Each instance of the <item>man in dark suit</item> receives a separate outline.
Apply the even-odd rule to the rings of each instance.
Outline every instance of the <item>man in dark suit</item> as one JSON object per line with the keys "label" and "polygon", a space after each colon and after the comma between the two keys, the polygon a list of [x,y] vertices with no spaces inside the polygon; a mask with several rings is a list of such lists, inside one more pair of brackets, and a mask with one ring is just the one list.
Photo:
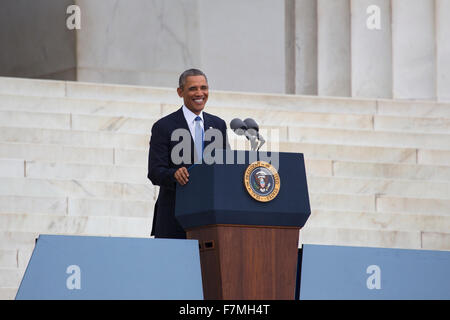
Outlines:
{"label": "man in dark suit", "polygon": [[[208,99],[209,90],[206,75],[198,69],[189,69],[182,73],[179,79],[178,95],[183,99],[184,103],[181,108],[157,121],[152,128],[148,164],[148,177],[153,184],[160,186],[159,196],[155,205],[152,230],[151,234],[158,238],[186,238],[186,234],[174,216],[175,208],[176,183],[184,186],[189,180],[188,168],[199,159],[196,155],[196,148],[193,143],[198,134],[202,137],[207,137],[206,131],[210,129],[220,130],[222,141],[221,149],[226,149],[228,145],[226,137],[226,123],[218,117],[202,111]],[[180,129],[187,134],[188,148],[184,148],[179,152],[173,152],[175,147],[179,150],[181,136],[176,134]],[[201,151],[211,142],[202,139]],[[201,194],[198,199],[201,201]]]}

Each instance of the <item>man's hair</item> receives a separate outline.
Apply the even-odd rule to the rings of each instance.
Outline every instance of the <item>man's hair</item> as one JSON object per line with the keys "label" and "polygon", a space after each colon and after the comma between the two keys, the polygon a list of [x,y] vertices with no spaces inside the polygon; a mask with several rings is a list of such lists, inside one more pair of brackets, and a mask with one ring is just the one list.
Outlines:
{"label": "man's hair", "polygon": [[179,78],[179,88],[182,89],[183,89],[186,82],[186,78],[190,76],[204,76],[206,80],[207,83],[208,81],[206,76],[201,70],[197,69],[188,69],[181,74]]}

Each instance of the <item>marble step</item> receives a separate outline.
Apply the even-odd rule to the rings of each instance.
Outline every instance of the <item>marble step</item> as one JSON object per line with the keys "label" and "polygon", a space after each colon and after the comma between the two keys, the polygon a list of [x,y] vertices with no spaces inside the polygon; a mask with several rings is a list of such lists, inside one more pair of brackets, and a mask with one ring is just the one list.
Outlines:
{"label": "marble step", "polygon": [[415,180],[419,181],[423,180],[430,181],[450,181],[450,166],[446,166],[421,164],[372,163],[337,161],[333,161],[332,168],[333,176],[340,177],[356,177],[379,178],[400,179]]}
{"label": "marble step", "polygon": [[0,268],[0,287],[19,287],[21,281],[25,272],[25,268]]}
{"label": "marble step", "polygon": [[100,181],[78,180],[73,178],[63,179],[52,179],[47,177],[41,178],[9,178],[1,177],[2,182],[0,185],[0,195],[17,195],[33,197],[67,197],[95,199],[96,198],[105,199],[140,200],[152,200],[156,201],[159,187],[151,185],[150,180],[143,184],[137,183],[129,183],[110,181],[111,182]]}
{"label": "marble step", "polygon": [[[156,191],[145,193],[145,187],[141,198],[136,196],[111,199],[110,194],[104,199],[91,194],[87,197],[82,194],[89,191],[83,189],[74,194],[59,192],[52,193],[52,189],[45,189],[46,185],[34,182],[34,188],[38,187],[42,188],[42,192],[36,189],[15,193],[13,189],[9,192],[5,185],[2,186],[0,196],[0,213],[9,213],[41,215],[72,216],[148,217],[152,215],[154,206]],[[310,196],[311,208],[327,210],[342,210],[371,212],[408,213],[422,215],[450,215],[450,198],[441,198],[437,196],[448,194],[448,189],[441,192],[442,194],[430,192],[414,197],[412,193],[404,195],[407,191],[401,191],[389,193],[382,189],[385,192],[345,193],[343,189],[333,189],[326,186],[317,185],[313,177],[311,184]],[[362,182],[358,187],[368,188]],[[80,188],[84,185],[78,181]],[[81,192],[83,197],[78,197]],[[413,190],[415,194],[420,192]],[[387,185],[382,182],[381,186]],[[66,186],[71,184],[65,182]]]}
{"label": "marble step", "polygon": [[384,147],[423,148],[446,150],[450,150],[450,133],[444,134],[418,133],[412,133],[385,131],[361,130],[357,131],[353,130],[338,129],[299,127],[288,127],[288,141],[294,142],[319,143],[327,143],[343,145],[375,146]]}
{"label": "marble step", "polygon": [[[141,161],[129,165],[126,159],[121,160],[124,164],[101,164],[61,162],[54,162],[14,159],[0,159],[0,177],[9,178],[56,179],[82,181],[128,183],[147,185],[150,183],[147,177],[147,158],[145,154],[140,155],[136,152],[137,156],[140,156]],[[389,179],[388,183],[394,180],[405,180],[399,182],[406,183],[411,182],[413,188],[418,182],[427,181],[441,187],[443,194],[448,192],[447,184],[450,180],[450,166],[402,163],[376,163],[349,161],[310,159],[306,158],[305,164],[307,176],[326,176],[345,179],[362,178],[374,181],[381,180],[380,184],[386,182],[382,179]],[[356,180],[355,183],[362,184],[358,182],[364,180]]]}
{"label": "marble step", "polygon": [[[150,237],[152,222],[152,217],[126,217],[86,216],[63,216],[43,215],[21,214],[0,214],[0,232],[15,232],[24,233],[31,232],[31,233],[48,234],[106,236]],[[3,249],[9,256],[5,254],[4,261],[4,265],[24,266],[23,260],[27,258],[28,248],[19,249],[20,253],[16,252],[16,247],[11,243],[10,249]]]}
{"label": "marble step", "polygon": [[[114,163],[116,159],[120,159],[123,157],[117,157],[123,152],[115,152],[114,148],[94,147],[81,147],[64,145],[52,144],[22,143],[18,143],[0,142],[0,158],[5,159],[23,159],[33,161],[43,161],[63,163],[69,162],[70,163],[105,164],[105,165]],[[124,148],[123,153],[128,154]],[[141,150],[141,154],[146,152]],[[135,154],[134,150],[130,153]]]}
{"label": "marble step", "polygon": [[[15,190],[19,194],[26,191],[32,194],[32,190],[38,190],[45,195],[63,195],[70,194],[90,197],[110,195],[128,197],[154,198],[155,188],[147,178],[147,168],[143,163],[139,166],[105,165],[28,161],[9,159],[0,159],[0,176],[3,182],[0,187],[0,192],[11,192]],[[417,165],[413,164],[387,164],[318,160],[312,160],[306,159],[306,169],[310,190],[329,192],[340,190],[344,193],[360,193],[390,194],[415,197],[450,198],[450,166]]]}
{"label": "marble step", "polygon": [[18,290],[18,287],[0,287],[0,300],[14,300]]}
{"label": "marble step", "polygon": [[[0,174],[3,182],[0,186],[0,195],[18,195],[51,197],[56,196],[60,197],[69,196],[87,198],[105,198],[133,200],[155,200],[158,188],[152,185],[145,175],[146,171],[145,167],[93,166],[73,164],[60,164],[31,162],[26,178],[23,173],[19,175]],[[355,173],[349,173],[345,176],[331,176],[331,169],[327,169],[320,165],[324,161],[307,161],[308,188],[311,193],[330,193],[391,195],[396,196],[439,199],[450,199],[450,179],[442,181],[442,177],[445,172],[434,170],[434,175],[430,175],[431,179],[422,179],[414,177],[414,172],[419,172],[426,175],[427,171],[418,169],[414,171],[412,167],[408,175],[394,177],[388,175],[381,178],[375,175],[361,178]],[[5,161],[8,165],[11,161],[0,160],[0,169]],[[6,172],[13,172],[5,167]],[[23,164],[18,159],[17,164]],[[317,168],[314,163],[318,163]]]}
{"label": "marble step", "polygon": [[[265,125],[285,125],[291,127],[308,127],[331,128],[363,130],[423,133],[439,133],[448,134],[450,131],[450,117],[415,117],[408,115],[387,116],[375,114],[364,115],[358,114],[339,114],[332,111],[324,113],[309,111],[310,112],[301,111],[269,109],[265,110],[242,108],[223,108],[207,106],[207,111],[219,116],[225,120],[228,125],[233,118],[254,118],[263,129]],[[169,110],[175,110],[175,108]]]}
{"label": "marble step", "polygon": [[10,111],[0,111],[0,127],[13,127],[53,129],[85,131],[93,131],[120,132],[136,134],[149,134],[152,127],[157,118],[149,119],[145,119],[125,117],[121,116],[117,117],[112,117],[93,115],[76,115],[68,114],[46,113]]}
{"label": "marble step", "polygon": [[[0,142],[0,158],[7,159],[21,159],[52,162],[98,164],[112,164],[136,166],[146,166],[148,158],[148,149],[130,149],[128,145],[124,148],[81,147],[53,144],[19,143]],[[303,153],[306,159],[321,160],[336,160],[357,161],[373,163],[414,163],[434,165],[450,166],[450,151],[406,148],[396,148],[361,146],[350,146],[326,144],[294,143],[281,142],[279,149],[285,152],[296,152]],[[16,172],[21,172],[18,166]]]}
{"label": "marble step", "polygon": [[39,232],[27,232],[7,231],[9,230],[4,231],[0,230],[0,250],[28,250],[34,248],[35,242],[39,235]]}
{"label": "marble step", "polygon": [[[334,177],[308,176],[308,184],[312,208],[338,209],[365,210],[372,212],[377,210],[393,212],[415,212],[427,214],[428,211],[434,211],[440,214],[450,214],[450,210],[445,210],[445,206],[450,200],[449,182],[419,181],[384,179],[343,178]],[[155,202],[158,188],[147,182],[143,184],[68,179],[64,180],[44,177],[42,178],[3,178],[0,187],[0,197],[5,197],[4,202],[11,198],[23,202],[19,205],[4,205],[16,212],[49,212],[56,215],[71,214],[74,209],[69,205],[81,201],[76,199],[84,199],[102,203],[107,200],[120,201]],[[421,204],[422,212],[415,207],[415,203]],[[27,207],[26,203],[30,203],[33,208]]]}
{"label": "marble step", "polygon": [[18,266],[18,250],[6,249],[0,249],[0,268],[17,268]]}
{"label": "marble step", "polygon": [[[130,113],[125,105],[120,112],[112,110],[112,115],[105,111],[106,108],[95,108],[95,113],[81,113],[76,107],[80,106],[73,106],[74,110],[60,111],[41,111],[37,113],[35,109],[29,110],[0,110],[0,126],[13,127],[27,127],[53,129],[66,129],[94,131],[98,130],[117,131],[125,126],[128,132],[132,129],[139,133],[148,133],[155,121],[159,119],[162,115],[136,115],[132,108]],[[207,111],[224,118],[228,126],[233,118],[239,117],[243,119],[250,117],[256,119],[262,130],[270,127],[303,126],[360,129],[373,129],[373,116],[365,115],[351,115],[316,113],[304,113],[288,111],[274,111],[270,112],[263,110],[251,110],[215,108],[211,108]],[[65,105],[66,101],[62,100],[59,105]],[[180,106],[175,106],[172,111],[178,110]],[[87,104],[84,101],[81,105]]]}
{"label": "marble step", "polygon": [[142,119],[151,118],[159,118],[162,113],[162,103],[158,102],[149,102],[145,103],[131,102],[124,102],[109,100],[93,100],[75,99],[64,97],[57,98],[48,96],[36,97],[31,96],[9,95],[0,95],[0,110],[5,111],[11,111],[41,113],[68,114],[108,116],[113,117],[134,117]]}
{"label": "marble step", "polygon": [[425,133],[435,133],[450,134],[450,118],[436,117],[438,118],[422,117],[416,117],[418,118],[399,116],[374,116],[374,121],[373,126],[375,131],[395,131],[402,132]]}
{"label": "marble step", "polygon": [[313,194],[318,193],[335,193],[373,195],[386,195],[411,198],[449,199],[450,199],[450,181],[446,182],[440,182],[425,180],[406,180],[370,178],[344,177],[332,177],[316,176],[312,175],[307,177],[308,191]]}
{"label": "marble step", "polygon": [[30,257],[31,257],[34,246],[26,247],[4,249],[0,249],[0,268],[26,268],[28,264]]}
{"label": "marble step", "polygon": [[437,150],[421,148],[406,148],[363,146],[353,146],[319,143],[281,142],[279,146],[280,151],[287,152],[292,152],[303,153],[306,159],[338,160],[351,161],[357,161],[371,163],[401,163],[439,165],[450,166],[450,151],[446,150]]}
{"label": "marble step", "polygon": [[70,114],[44,113],[29,112],[17,111],[0,111],[0,127],[18,127],[35,128],[58,129],[62,129],[71,130],[71,118]]}
{"label": "marble step", "polygon": [[61,97],[66,97],[66,83],[63,81],[52,80],[30,79],[25,78],[5,77],[0,77],[0,94],[13,95],[36,96]]}
{"label": "marble step", "polygon": [[150,137],[150,131],[148,135],[119,133],[111,132],[78,131],[72,130],[57,130],[36,128],[0,127],[0,142],[26,143],[31,144],[51,144],[68,146],[83,147],[118,148],[148,149]]}
{"label": "marble step", "polygon": [[415,249],[438,250],[450,250],[450,233],[425,232],[417,231],[390,231],[370,230],[343,228],[309,227],[303,227],[300,232],[300,244],[312,244],[333,245],[392,248]]}
{"label": "marble step", "polygon": [[[269,94],[221,91],[210,90],[209,105],[221,107],[230,107],[234,106],[241,107],[272,109],[282,109],[321,112],[353,113],[360,114],[374,114],[377,110],[381,115],[387,109],[392,108],[397,102],[393,100],[385,100],[363,99],[331,97],[319,97],[279,94]],[[145,102],[150,101],[163,101],[166,103],[181,105],[181,101],[175,93],[175,88],[158,88],[116,85],[74,82],[66,82],[66,96],[71,98]],[[437,103],[425,101],[420,101],[408,106],[406,102],[400,108],[406,109],[411,116],[417,108],[418,114],[429,114],[431,113],[423,110],[431,108],[436,116],[443,116],[450,117],[450,112],[446,103]],[[392,111],[387,111],[388,114]]]}
{"label": "marble step", "polygon": [[138,167],[134,166],[105,165],[83,164],[57,163],[30,161],[25,161],[25,176],[30,178],[51,179],[68,179],[88,181],[115,182],[147,184],[150,183],[147,177],[148,170],[146,166],[142,166]]}
{"label": "marble step", "polygon": [[310,192],[309,195],[311,208],[315,210],[359,211],[368,212],[401,213],[423,215],[437,215],[450,216],[450,198],[423,198],[415,197],[397,196],[386,194],[349,194],[339,193],[335,192],[325,193],[326,192],[316,193]]}
{"label": "marble step", "polygon": [[404,214],[432,215],[439,215],[450,216],[450,199],[434,199],[422,198],[402,197],[386,195],[381,195],[376,197],[376,211],[379,212],[406,213]]}
{"label": "marble step", "polygon": [[135,200],[113,199],[63,197],[51,196],[53,197],[36,196],[10,195],[0,195],[0,214],[7,214],[11,213],[16,214],[42,215],[63,216],[95,216],[118,217],[139,217],[144,218],[152,217],[154,208],[155,201],[151,200]]}
{"label": "marble step", "polygon": [[[81,147],[53,144],[5,142],[0,142],[0,158],[7,159],[21,159],[52,162],[98,164],[113,164],[139,166],[147,166],[148,156],[148,149],[139,149],[128,146],[123,148],[105,147]],[[280,151],[289,152],[296,152],[303,153],[306,159],[323,160],[338,160],[389,163],[421,163],[450,165],[450,159],[446,155],[450,155],[450,151],[434,150],[403,148],[390,148],[363,146],[343,146],[327,144],[290,143],[284,142],[280,144]]]}
{"label": "marble step", "polygon": [[[0,143],[42,144],[59,145],[81,147],[115,148],[148,150],[150,138],[150,130],[141,130],[140,134],[132,133],[128,133],[109,131],[91,131],[51,129],[40,128],[0,127]],[[282,140],[287,140],[287,127],[277,127],[274,134]],[[246,141],[245,138],[237,136],[229,130],[230,142],[232,146],[237,145],[235,141]],[[133,132],[137,129],[133,128],[129,131]]]}
{"label": "marble step", "polygon": [[435,215],[450,216],[450,199],[440,198],[424,198],[376,194],[350,194],[338,193],[338,191],[327,193],[323,192],[317,193],[309,192],[310,205],[313,210],[353,211],[375,213],[375,212],[392,213],[399,213],[423,215]]}
{"label": "marble step", "polygon": [[[0,214],[0,231],[19,232],[37,232],[41,234],[69,234],[115,236],[130,236],[149,237],[152,223],[152,217],[138,217],[70,216],[35,215],[25,214]],[[396,231],[450,233],[450,216],[402,214],[394,213],[374,213],[359,211],[343,211],[314,209],[307,223],[303,228],[322,227],[339,229],[340,228],[363,230]],[[12,266],[23,265],[19,260],[15,246],[3,250],[0,261],[2,266]],[[26,249],[25,252],[20,254],[26,255]]]}
{"label": "marble step", "polygon": [[[46,124],[42,121],[36,123],[32,120],[24,119],[20,122],[9,121],[10,124],[0,127],[0,132],[3,142],[69,144],[91,147],[95,146],[141,148],[147,147],[150,136],[150,129],[155,120],[147,120],[124,118],[113,118],[78,116],[73,116],[63,119],[55,119]],[[438,149],[450,151],[450,134],[412,133],[364,130],[356,131],[355,130],[305,127],[296,127],[278,126],[272,127],[266,126],[261,132],[268,142],[266,145],[269,149],[274,147],[272,142],[278,145],[284,141],[294,142],[328,144],[391,147],[421,148]],[[240,139],[229,130],[229,136],[232,146],[236,145],[235,139]]]}
{"label": "marble step", "polygon": [[17,159],[1,159],[0,157],[0,177],[4,178],[25,177],[25,163],[23,160]]}
{"label": "marble step", "polygon": [[[170,105],[162,103],[125,103],[112,101],[84,100],[26,97],[18,96],[0,96],[0,125],[13,126],[24,126],[28,127],[45,125],[49,128],[61,129],[68,128],[78,129],[73,123],[82,124],[87,121],[93,128],[107,128],[110,123],[117,123],[142,121],[149,131],[153,123],[162,116],[178,109],[180,105]],[[249,109],[250,108],[222,107],[208,106],[208,112],[215,114],[223,118],[228,123],[234,118],[243,118],[251,117],[257,120],[261,128],[265,126],[283,125],[288,126],[336,128],[347,129],[360,129],[384,131],[416,132],[431,133],[448,133],[450,129],[450,118],[436,117],[424,117],[416,118],[409,115],[386,116],[380,115],[341,114],[332,112],[324,113],[310,111]],[[97,121],[101,123],[94,126],[92,124]],[[89,119],[88,115],[94,117]]]}
{"label": "marble step", "polygon": [[[37,215],[72,216],[78,216],[147,217],[152,215],[155,199],[157,192],[155,187],[152,192],[146,192],[146,186],[131,186],[131,195],[122,195],[123,185],[94,182],[84,182],[26,179],[5,179],[5,182],[11,182],[10,188],[3,184],[0,190],[0,213],[9,213]],[[310,177],[308,181],[311,207],[315,210],[342,210],[370,212],[407,213],[422,215],[450,215],[450,197],[448,197],[448,184],[444,184],[444,191],[423,191],[428,185],[436,188],[440,185],[427,182],[422,186],[416,185],[416,189],[408,186],[405,191],[401,187],[407,182],[389,181],[370,181],[366,183],[357,179],[345,179],[335,182],[333,178],[327,178],[331,183],[324,183],[324,178]],[[345,188],[345,183],[353,185]],[[18,190],[20,186],[24,186],[24,190]],[[136,187],[143,189],[135,191]],[[115,191],[114,186],[119,186]]]}
{"label": "marble step", "polygon": [[[427,134],[359,131],[339,129],[284,127],[269,128],[271,135],[265,137],[274,137],[274,141],[269,141],[270,147],[276,149],[279,145],[279,150],[283,150],[281,146],[283,142],[297,142],[313,144],[332,144],[348,146],[361,146],[407,148],[420,148],[450,151],[450,134]],[[147,149],[150,138],[150,132],[138,134],[103,131],[89,131],[34,128],[0,127],[0,142],[30,143],[71,145],[82,147],[122,148],[137,149]],[[232,142],[239,138],[231,132],[228,133]]]}
{"label": "marble step", "polygon": [[448,102],[444,103],[442,102],[407,100],[377,100],[377,114],[389,116],[397,116],[404,117],[406,114],[408,117],[429,118],[439,118],[450,119],[450,103]]}
{"label": "marble step", "polygon": [[[406,114],[411,117],[439,117],[450,118],[450,112],[449,103],[438,103],[430,101],[409,101],[362,99],[331,97],[322,97],[291,95],[252,93],[221,91],[211,90],[210,94],[209,105],[217,107],[231,107],[276,110],[281,109],[314,112],[321,112],[367,114],[394,115],[404,116]],[[94,83],[71,82],[0,77],[0,94],[5,95],[55,97],[62,97],[74,99],[126,102],[147,103],[151,102],[181,105],[181,99],[177,96],[175,88],[159,88],[119,85]]]}
{"label": "marble step", "polygon": [[418,231],[425,232],[450,233],[450,215],[445,216],[439,215],[420,215],[410,214],[388,213],[376,212],[376,213],[352,211],[345,211],[313,209],[311,214],[304,228],[320,227],[327,228],[339,228],[354,229],[392,231]]}

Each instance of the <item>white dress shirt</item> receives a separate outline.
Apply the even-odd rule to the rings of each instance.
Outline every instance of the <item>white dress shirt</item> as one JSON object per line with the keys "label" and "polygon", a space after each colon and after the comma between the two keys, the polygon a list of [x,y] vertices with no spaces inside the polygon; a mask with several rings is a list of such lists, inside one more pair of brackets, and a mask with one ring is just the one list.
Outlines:
{"label": "white dress shirt", "polygon": [[[190,111],[184,104],[182,108],[184,116],[188,124],[189,129],[192,137],[194,140],[195,134],[195,119],[197,116],[196,114],[191,111]],[[204,126],[203,111],[201,111],[199,115],[202,120],[201,119],[200,124],[204,131]]]}

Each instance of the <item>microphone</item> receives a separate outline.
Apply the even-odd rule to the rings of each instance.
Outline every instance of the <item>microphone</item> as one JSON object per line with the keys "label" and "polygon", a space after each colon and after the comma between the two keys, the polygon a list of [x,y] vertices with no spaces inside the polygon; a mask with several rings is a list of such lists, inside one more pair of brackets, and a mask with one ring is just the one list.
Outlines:
{"label": "microphone", "polygon": [[231,120],[230,124],[230,128],[238,135],[243,135],[247,129],[247,125],[241,120],[237,118],[235,118]]}
{"label": "microphone", "polygon": [[[255,120],[248,118],[243,121],[235,117],[230,123],[230,128],[238,135],[245,135],[248,140],[250,140],[251,146],[251,150],[254,151],[258,148],[259,149],[265,142],[264,138],[259,134],[259,127]],[[258,147],[258,141],[260,142]]]}
{"label": "microphone", "polygon": [[247,126],[247,131],[248,133],[256,138],[256,140],[259,140],[259,147],[257,143],[256,144],[253,148],[252,146],[252,150],[255,150],[257,146],[257,151],[259,151],[260,147],[265,143],[265,139],[259,133],[259,127],[255,120],[251,118],[248,118],[243,121]]}
{"label": "microphone", "polygon": [[235,118],[231,120],[230,124],[230,128],[238,135],[245,135],[248,140],[250,140],[252,149],[253,151],[257,143],[256,140],[256,136],[252,135],[249,133],[247,125],[241,119]]}

